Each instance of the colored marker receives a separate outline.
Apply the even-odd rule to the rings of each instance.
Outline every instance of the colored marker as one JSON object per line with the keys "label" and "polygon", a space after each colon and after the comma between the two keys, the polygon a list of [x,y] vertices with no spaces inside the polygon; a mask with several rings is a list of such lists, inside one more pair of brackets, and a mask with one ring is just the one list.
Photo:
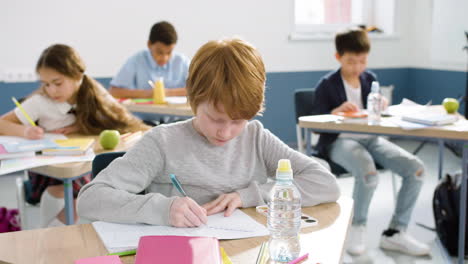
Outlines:
{"label": "colored marker", "polygon": [[107,255],[115,255],[122,256],[135,255],[136,253],[136,249],[132,250],[124,251],[120,252],[110,253]]}
{"label": "colored marker", "polygon": [[308,258],[308,254],[309,255],[307,252],[306,254],[288,263],[289,264],[297,264]]}

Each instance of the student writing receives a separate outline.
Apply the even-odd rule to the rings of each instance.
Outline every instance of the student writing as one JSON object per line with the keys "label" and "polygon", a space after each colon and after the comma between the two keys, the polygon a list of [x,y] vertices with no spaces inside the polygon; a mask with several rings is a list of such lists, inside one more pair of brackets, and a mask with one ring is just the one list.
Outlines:
{"label": "student writing", "polygon": [[[207,222],[207,215],[223,212],[228,217],[235,209],[265,204],[272,185],[267,179],[273,177],[279,159],[286,158],[291,160],[294,171],[294,178],[301,193],[304,206],[336,201],[340,194],[335,177],[315,160],[290,148],[262,126],[261,122],[251,119],[263,111],[266,74],[261,56],[253,46],[242,40],[234,38],[208,42],[199,49],[191,62],[187,84],[188,100],[195,114],[194,118],[179,122],[155,127],[122,157],[114,161],[91,182],[81,189],[77,203],[79,215],[89,219],[125,223],[142,223],[183,227],[195,227]],[[188,197],[183,197],[172,184],[169,174],[176,174]],[[145,189],[147,194],[137,195]]]}
{"label": "student writing", "polygon": [[130,57],[111,81],[109,91],[114,97],[123,98],[153,98],[153,87],[147,82],[150,80],[155,82],[158,77],[163,77],[164,83],[166,90],[166,96],[181,96],[186,95],[185,86],[185,82],[188,72],[189,60],[183,55],[173,51],[177,43],[178,38],[177,33],[173,25],[166,21],[161,21],[152,26],[147,44],[148,49],[143,50]]}
{"label": "student writing", "polygon": [[[58,44],[49,47],[43,51],[37,63],[36,68],[41,84],[40,88],[22,103],[23,107],[37,125],[33,127],[18,107],[0,117],[0,134],[25,137],[31,139],[40,139],[45,132],[61,133],[66,134],[75,133],[97,135],[104,129],[116,129],[123,133],[133,131],[149,129],[142,122],[133,116],[123,107],[95,80],[85,73],[85,64],[75,50],[66,45]],[[60,220],[64,220],[63,203],[63,187],[59,185],[61,181],[31,173],[29,174],[32,185],[32,193],[27,199],[30,203],[35,204],[41,200],[41,226],[46,226],[54,222],[59,225],[61,223],[54,217],[60,213]],[[89,177],[84,177],[73,182],[74,191],[76,195],[80,187],[89,181]],[[43,191],[49,187],[48,191]]]}
{"label": "student writing", "polygon": [[[317,146],[320,155],[327,158],[340,165],[352,174],[355,178],[353,194],[354,204],[354,212],[351,233],[351,240],[347,249],[351,254],[358,255],[363,254],[366,249],[365,241],[367,217],[371,200],[379,180],[374,161],[395,172],[402,177],[402,185],[399,191],[395,210],[388,228],[383,232],[380,242],[380,247],[413,255],[424,255],[429,253],[429,247],[413,238],[406,232],[416,200],[420,192],[424,177],[424,164],[420,159],[382,137],[344,133],[340,134],[322,133]],[[366,70],[368,56],[370,49],[370,42],[365,31],[358,29],[351,29],[337,34],[335,38],[336,52],[335,56],[342,67],[321,78],[317,86],[313,106],[316,114],[335,114],[339,112],[356,111],[366,108],[367,98],[371,88],[371,83],[377,79],[374,74]]]}

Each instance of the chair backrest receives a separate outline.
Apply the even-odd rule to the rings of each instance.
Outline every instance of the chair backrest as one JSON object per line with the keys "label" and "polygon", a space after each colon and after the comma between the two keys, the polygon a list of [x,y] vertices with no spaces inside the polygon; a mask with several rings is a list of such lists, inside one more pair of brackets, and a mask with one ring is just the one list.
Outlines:
{"label": "chair backrest", "polygon": [[108,153],[103,153],[96,155],[92,162],[92,178],[94,178],[101,171],[105,168],[115,159],[124,155],[126,153],[124,152],[106,152]]}
{"label": "chair backrest", "polygon": [[296,123],[298,123],[298,118],[302,116],[312,115],[313,113],[313,105],[315,94],[315,89],[313,88],[301,88],[303,89],[298,89],[294,91],[294,100],[296,119]]}

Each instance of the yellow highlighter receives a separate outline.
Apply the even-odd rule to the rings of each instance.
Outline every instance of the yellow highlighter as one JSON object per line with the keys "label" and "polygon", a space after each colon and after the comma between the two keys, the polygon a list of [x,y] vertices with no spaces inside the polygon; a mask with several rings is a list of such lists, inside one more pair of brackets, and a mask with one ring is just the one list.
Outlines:
{"label": "yellow highlighter", "polygon": [[20,110],[23,114],[27,120],[32,126],[36,126],[35,122],[34,122],[24,109],[18,101],[17,101],[15,97],[12,97],[12,99],[15,104]]}

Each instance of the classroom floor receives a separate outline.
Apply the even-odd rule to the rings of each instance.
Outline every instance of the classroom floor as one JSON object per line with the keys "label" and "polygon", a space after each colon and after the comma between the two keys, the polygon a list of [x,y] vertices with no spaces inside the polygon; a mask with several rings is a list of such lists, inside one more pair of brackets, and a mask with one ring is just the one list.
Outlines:
{"label": "classroom floor", "polygon": [[[445,258],[435,241],[435,233],[419,226],[415,223],[420,223],[430,227],[434,227],[434,223],[432,211],[432,198],[434,189],[437,183],[437,174],[438,170],[437,163],[433,162],[438,152],[437,145],[428,142],[417,155],[426,163],[426,181],[423,187],[410,224],[408,231],[412,235],[422,241],[430,244],[433,252],[432,256],[428,257],[412,257],[388,251],[381,250],[378,246],[381,232],[387,225],[390,220],[393,209],[393,198],[391,188],[391,174],[383,170],[380,174],[380,182],[371,204],[367,230],[367,241],[368,249],[367,254],[359,257],[355,257],[345,254],[343,258],[343,263],[348,264],[356,263],[363,264],[377,263],[380,264],[412,264],[447,263]],[[15,182],[15,178],[23,176],[21,172],[7,175],[0,176],[0,207],[5,206],[9,208],[17,208]],[[444,172],[448,172],[460,169],[460,159],[455,156],[447,149],[444,156]],[[338,179],[343,195],[351,196],[353,185],[353,178],[344,176]],[[38,207],[27,207],[27,220],[33,228],[37,227],[39,222],[39,216]],[[411,152],[419,145],[419,142],[407,140],[392,140],[396,143]],[[464,263],[468,263],[466,259]]]}

